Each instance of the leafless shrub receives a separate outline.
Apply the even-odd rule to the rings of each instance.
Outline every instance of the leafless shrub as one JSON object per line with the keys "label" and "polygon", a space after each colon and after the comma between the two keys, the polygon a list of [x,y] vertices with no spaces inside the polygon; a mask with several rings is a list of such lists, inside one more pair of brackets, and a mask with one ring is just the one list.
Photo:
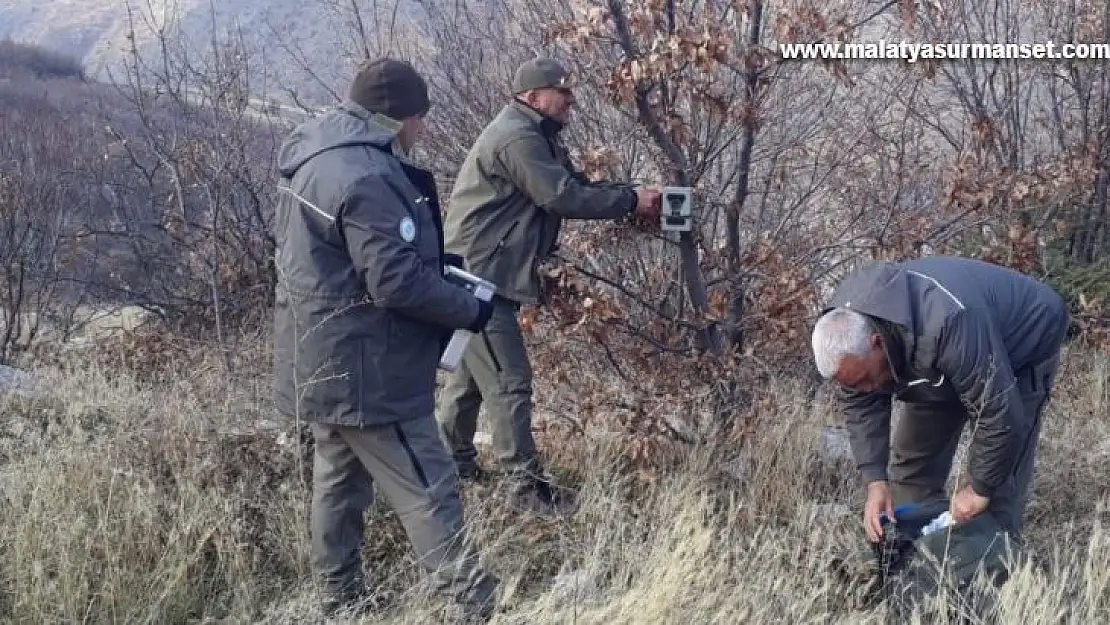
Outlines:
{"label": "leafless shrub", "polygon": [[[213,333],[217,341],[258,323],[272,292],[270,231],[272,153],[280,130],[251,97],[246,54],[232,37],[215,37],[203,55],[180,43],[172,28],[161,31],[162,55],[156,65],[133,50],[132,63],[113,90],[100,85],[57,81],[42,90],[29,78],[12,79],[0,87],[0,95],[10,106],[0,121],[5,127],[3,182],[7,264],[5,286],[29,313],[67,318],[60,339],[73,321],[60,304],[85,297],[100,305],[137,304],[156,311],[172,327],[200,336]],[[16,315],[10,305],[5,312],[13,321],[39,318]],[[3,327],[28,334],[14,322]]]}
{"label": "leafless shrub", "polygon": [[64,113],[42,94],[34,81],[16,79],[0,86],[0,106],[5,111],[0,117],[0,362],[7,362],[19,351],[28,348],[40,335],[50,333],[64,335],[69,325],[67,317],[84,301],[86,293],[78,284],[89,275],[88,258],[77,252],[71,234],[73,224],[98,203],[95,187],[96,174],[83,170],[75,154],[88,153],[90,141],[76,128],[64,122]]}
{"label": "leafless shrub", "polygon": [[133,48],[123,74],[112,78],[132,120],[108,125],[111,157],[130,170],[134,195],[117,204],[118,231],[101,229],[96,233],[105,238],[118,237],[130,250],[131,261],[147,275],[142,291],[131,295],[159,308],[187,327],[210,329],[221,342],[243,322],[257,322],[258,309],[268,301],[273,287],[271,218],[273,157],[281,122],[256,100],[258,93],[248,80],[251,55],[233,26],[226,33],[214,26],[213,39],[197,47],[182,39],[174,23],[157,23],[150,5],[145,12],[128,8],[131,32],[145,27],[157,31],[157,54],[146,57]]}

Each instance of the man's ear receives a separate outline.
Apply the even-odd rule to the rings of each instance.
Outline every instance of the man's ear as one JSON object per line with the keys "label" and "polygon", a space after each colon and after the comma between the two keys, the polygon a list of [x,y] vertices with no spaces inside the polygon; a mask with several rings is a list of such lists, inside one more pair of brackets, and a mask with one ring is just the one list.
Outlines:
{"label": "man's ear", "polygon": [[869,335],[868,343],[872,349],[881,349],[883,346],[883,339],[880,333],[874,332]]}

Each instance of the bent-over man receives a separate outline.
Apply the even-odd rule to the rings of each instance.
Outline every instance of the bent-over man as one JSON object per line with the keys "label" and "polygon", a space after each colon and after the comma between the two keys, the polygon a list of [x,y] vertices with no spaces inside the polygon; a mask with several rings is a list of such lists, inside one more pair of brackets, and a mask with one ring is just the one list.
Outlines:
{"label": "bent-over man", "polygon": [[470,342],[461,365],[449,378],[437,405],[437,416],[445,441],[452,451],[461,477],[474,479],[482,475],[473,441],[480,408],[484,402],[491,422],[494,452],[509,475],[514,502],[529,510],[550,511],[554,502],[550,479],[537,452],[532,433],[532,371],[517,317],[521,305],[542,303],[538,266],[555,248],[563,219],[617,219],[634,214],[658,219],[660,188],[608,182],[592,182],[575,170],[559,138],[575,102],[569,72],[556,61],[540,57],[521,64],[511,81],[514,97],[486,127],[471,148],[457,176],[445,220],[446,249],[461,256],[468,270],[496,284],[499,290],[495,298],[493,316],[481,336]]}
{"label": "bent-over man", "polygon": [[[870,541],[882,540],[881,514],[893,519],[893,505],[943,496],[961,433],[969,417],[976,420],[968,461],[970,483],[950,497],[950,512],[958,523],[989,510],[1014,539],[1020,539],[1043,413],[1051,393],[1070,317],[1061,296],[1040,281],[1011,269],[968,258],[928,257],[901,262],[874,262],[855,270],[839,285],[813,331],[812,346],[818,370],[827,379],[834,379],[840,386],[852,451],[868,490],[863,522]],[[892,398],[905,403],[905,410],[890,442]]]}
{"label": "bent-over man", "polygon": [[386,58],[363,64],[350,86],[349,98],[336,109],[297,127],[282,145],[279,156],[281,191],[276,223],[278,285],[275,306],[276,393],[279,410],[310,423],[315,443],[311,521],[312,565],[323,581],[327,612],[352,605],[366,594],[360,554],[364,512],[374,498],[375,484],[396,511],[421,562],[432,575],[439,590],[460,603],[469,614],[489,615],[498,581],[479,567],[477,555],[467,544],[455,468],[439,436],[433,414],[436,370],[442,346],[455,328],[480,331],[492,313],[492,307],[444,280],[441,217],[432,174],[408,163],[405,157],[424,127],[423,117],[430,106],[425,80],[407,63]]}

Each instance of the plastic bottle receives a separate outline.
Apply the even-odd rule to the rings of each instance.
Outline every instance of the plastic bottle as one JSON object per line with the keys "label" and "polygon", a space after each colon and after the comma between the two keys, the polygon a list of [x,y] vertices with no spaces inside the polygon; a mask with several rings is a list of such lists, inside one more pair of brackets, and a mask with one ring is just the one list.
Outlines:
{"label": "plastic bottle", "polygon": [[944,528],[952,525],[952,518],[949,511],[945,511],[934,519],[922,529],[921,534],[922,536],[927,535]]}

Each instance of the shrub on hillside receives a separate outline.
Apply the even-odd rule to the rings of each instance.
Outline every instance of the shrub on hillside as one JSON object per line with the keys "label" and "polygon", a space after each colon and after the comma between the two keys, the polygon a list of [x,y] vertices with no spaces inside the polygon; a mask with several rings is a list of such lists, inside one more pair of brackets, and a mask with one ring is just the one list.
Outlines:
{"label": "shrub on hillside", "polygon": [[39,78],[72,78],[85,80],[83,65],[76,59],[67,55],[40,47],[16,42],[10,39],[0,40],[0,77],[10,77],[29,74]]}
{"label": "shrub on hillside", "polygon": [[1110,257],[1093,264],[1070,262],[1061,262],[1050,271],[1045,280],[1062,295],[1067,302],[1073,316],[1073,326],[1082,338],[1094,345],[1100,345],[1104,348],[1110,347]]}
{"label": "shrub on hillside", "polygon": [[[56,329],[69,328],[68,305],[86,299],[97,305],[131,304],[154,310],[173,326],[204,335],[255,323],[271,291],[271,241],[268,229],[272,187],[273,135],[267,126],[226,101],[194,100],[179,91],[166,95],[152,90],[65,80],[49,81],[18,63],[37,49],[5,41],[0,48],[0,81],[0,131],[0,170],[0,291],[8,318],[46,320]],[[11,342],[3,330],[15,325],[0,318],[0,362]],[[16,327],[20,334],[36,338],[30,329]],[[49,244],[27,245],[50,235]],[[234,74],[235,68],[213,78]]]}

